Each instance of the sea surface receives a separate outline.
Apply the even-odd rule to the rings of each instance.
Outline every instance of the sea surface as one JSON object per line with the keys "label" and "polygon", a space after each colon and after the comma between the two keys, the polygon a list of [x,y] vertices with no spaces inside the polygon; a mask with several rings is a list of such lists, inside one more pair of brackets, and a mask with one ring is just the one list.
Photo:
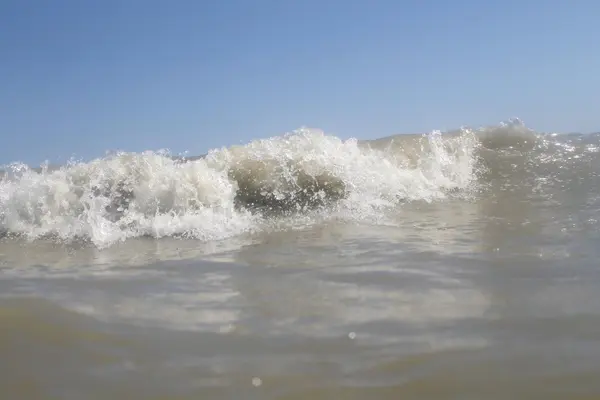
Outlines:
{"label": "sea surface", "polygon": [[74,162],[62,167],[33,169],[19,163],[6,166],[0,182],[0,396],[1,400],[184,399],[599,399],[600,395],[600,134],[547,134],[533,131],[517,119],[496,126],[390,137],[369,141],[343,140],[317,130],[305,129],[235,147],[215,149],[202,157],[184,161],[159,152],[119,153],[89,162]]}

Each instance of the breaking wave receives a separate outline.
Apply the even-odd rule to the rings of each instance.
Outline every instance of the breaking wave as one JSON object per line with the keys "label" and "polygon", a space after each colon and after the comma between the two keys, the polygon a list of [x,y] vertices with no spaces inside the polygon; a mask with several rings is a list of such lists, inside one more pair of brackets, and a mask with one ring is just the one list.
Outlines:
{"label": "breaking wave", "polygon": [[192,160],[176,159],[162,152],[121,153],[88,162],[74,162],[54,170],[43,168],[35,170],[21,164],[9,165],[0,181],[0,228],[5,236],[25,237],[31,240],[50,237],[62,241],[87,240],[101,248],[132,237],[147,236],[155,237],[180,236],[205,240],[217,240],[262,229],[285,219],[310,223],[317,218],[337,218],[359,222],[376,222],[387,211],[410,201],[434,201],[470,193],[478,186],[493,155],[506,148],[528,151],[539,145],[541,136],[525,127],[518,119],[498,126],[474,130],[466,128],[444,133],[438,132],[422,135],[400,135],[368,141],[344,140],[318,130],[302,129],[283,136],[253,141],[246,145],[212,150],[205,156]]}

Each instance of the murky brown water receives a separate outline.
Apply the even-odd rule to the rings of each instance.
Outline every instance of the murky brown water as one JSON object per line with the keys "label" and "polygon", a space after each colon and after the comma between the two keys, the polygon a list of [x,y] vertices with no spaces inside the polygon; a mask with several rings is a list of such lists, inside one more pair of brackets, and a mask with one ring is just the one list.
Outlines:
{"label": "murky brown water", "polygon": [[319,220],[279,219],[277,225],[221,240],[132,238],[101,250],[94,245],[43,239],[5,238],[0,244],[0,399],[9,399],[365,399],[589,399],[600,398],[600,232],[598,222],[600,203],[597,152],[579,137],[560,144],[563,154],[547,147],[544,151],[487,155],[484,161],[490,168],[478,178],[477,190],[468,196],[451,196],[431,201],[412,200],[378,211],[380,219],[351,220],[333,215]]}

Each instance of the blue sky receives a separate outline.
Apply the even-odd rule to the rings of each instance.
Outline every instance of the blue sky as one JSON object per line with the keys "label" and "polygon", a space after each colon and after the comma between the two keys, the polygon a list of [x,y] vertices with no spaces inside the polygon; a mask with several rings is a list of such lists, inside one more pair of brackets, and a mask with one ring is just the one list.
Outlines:
{"label": "blue sky", "polygon": [[600,1],[521,0],[489,1],[462,0],[359,0],[165,0],[0,0],[0,164],[18,160],[30,163],[61,162],[73,156],[86,159],[101,156],[108,150],[136,151],[166,148],[198,154],[212,148],[280,134],[303,126],[319,127],[337,136],[366,138],[492,123],[517,115],[537,131],[599,131],[600,55],[598,51]]}

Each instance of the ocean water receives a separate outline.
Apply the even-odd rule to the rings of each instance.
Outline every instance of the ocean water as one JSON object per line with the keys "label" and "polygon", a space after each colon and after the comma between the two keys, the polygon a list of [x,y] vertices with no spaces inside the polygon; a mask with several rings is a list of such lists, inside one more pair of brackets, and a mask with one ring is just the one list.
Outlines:
{"label": "ocean water", "polygon": [[600,134],[566,135],[534,132],[517,119],[496,126],[390,137],[370,141],[344,140],[310,128],[236,147],[216,149],[201,158],[183,160],[159,152],[119,153],[89,162],[74,162],[62,167],[33,169],[19,163],[4,167],[0,188],[0,399],[355,399],[590,399],[600,397]]}

